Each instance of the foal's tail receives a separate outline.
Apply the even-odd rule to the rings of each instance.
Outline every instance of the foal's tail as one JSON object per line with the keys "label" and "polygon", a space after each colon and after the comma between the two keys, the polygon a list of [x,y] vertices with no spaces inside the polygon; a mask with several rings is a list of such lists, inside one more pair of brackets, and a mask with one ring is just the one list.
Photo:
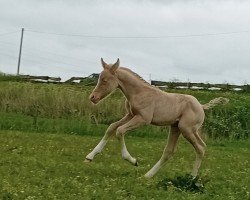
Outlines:
{"label": "foal's tail", "polygon": [[220,104],[224,105],[228,103],[229,101],[229,99],[227,98],[221,97],[217,97],[219,98],[216,98],[207,103],[203,105],[202,105],[204,110],[207,110],[213,108],[215,106]]}

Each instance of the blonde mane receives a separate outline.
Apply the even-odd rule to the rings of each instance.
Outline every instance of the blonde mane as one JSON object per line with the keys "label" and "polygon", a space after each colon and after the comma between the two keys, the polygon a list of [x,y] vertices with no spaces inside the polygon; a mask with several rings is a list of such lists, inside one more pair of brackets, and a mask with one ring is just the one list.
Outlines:
{"label": "blonde mane", "polygon": [[127,72],[128,72],[141,81],[151,87],[152,87],[152,85],[143,79],[141,76],[129,69],[124,67],[120,67],[119,69],[123,70]]}

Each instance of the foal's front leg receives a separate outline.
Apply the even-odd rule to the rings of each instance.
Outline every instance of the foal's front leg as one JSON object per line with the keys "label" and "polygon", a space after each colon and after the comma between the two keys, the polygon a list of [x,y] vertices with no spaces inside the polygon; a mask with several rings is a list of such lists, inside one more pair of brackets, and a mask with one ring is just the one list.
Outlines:
{"label": "foal's front leg", "polygon": [[128,114],[120,120],[116,122],[111,124],[106,131],[105,134],[99,143],[93,150],[93,151],[86,156],[85,162],[89,162],[92,161],[96,154],[98,154],[102,151],[108,140],[111,135],[114,134],[117,128],[122,125],[129,121],[132,117],[130,114]]}
{"label": "foal's front leg", "polygon": [[132,130],[140,126],[141,125],[146,123],[144,119],[140,116],[139,115],[135,115],[132,119],[125,124],[117,128],[116,136],[117,136],[121,144],[121,151],[123,159],[128,161],[132,164],[136,166],[138,165],[137,160],[131,156],[127,149],[124,138],[125,133],[130,130]]}

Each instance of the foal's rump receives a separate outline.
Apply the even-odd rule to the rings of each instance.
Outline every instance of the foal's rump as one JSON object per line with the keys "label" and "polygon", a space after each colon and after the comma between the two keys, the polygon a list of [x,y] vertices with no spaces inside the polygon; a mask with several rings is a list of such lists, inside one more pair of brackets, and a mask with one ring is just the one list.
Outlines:
{"label": "foal's rump", "polygon": [[181,116],[179,122],[179,127],[182,126],[193,128],[198,130],[201,126],[204,120],[205,116],[205,114],[202,106],[196,98],[190,95],[185,95],[184,98],[185,98],[184,103],[185,101],[185,107],[183,108]]}
{"label": "foal's rump", "polygon": [[202,106],[195,97],[188,95],[172,93],[165,93],[163,94],[159,94],[155,101],[155,106],[152,120],[152,124],[157,125],[170,125],[180,121],[182,117],[188,117],[192,122],[193,123],[198,123],[196,122],[202,123],[204,119],[204,112]]}
{"label": "foal's rump", "polygon": [[223,105],[228,103],[229,101],[229,99],[222,97],[220,97],[213,99],[209,102],[203,105],[199,103],[199,102],[195,97],[188,95],[186,95],[185,98],[187,98],[186,102],[187,102],[186,106],[183,112],[179,122],[179,128],[188,128],[192,129],[192,132],[196,133],[201,126],[204,121],[205,115],[204,110],[207,110],[212,108],[220,104],[222,104]]}

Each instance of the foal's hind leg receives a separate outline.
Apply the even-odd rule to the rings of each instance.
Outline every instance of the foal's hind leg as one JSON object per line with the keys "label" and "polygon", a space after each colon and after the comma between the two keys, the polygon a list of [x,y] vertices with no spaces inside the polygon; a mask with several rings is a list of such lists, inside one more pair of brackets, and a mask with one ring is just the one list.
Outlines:
{"label": "foal's hind leg", "polygon": [[120,120],[116,122],[111,124],[108,128],[105,134],[101,140],[98,144],[93,150],[93,151],[86,156],[85,162],[89,162],[93,160],[94,156],[102,151],[108,140],[111,135],[114,134],[118,127],[124,124],[132,118],[133,117],[129,114],[128,114]]}
{"label": "foal's hind leg", "polygon": [[172,125],[170,131],[168,139],[168,142],[165,148],[161,158],[160,159],[154,166],[153,168],[144,175],[146,178],[150,178],[154,176],[162,167],[169,159],[175,153],[177,145],[176,146],[180,133],[180,132],[179,128],[175,125]]}
{"label": "foal's hind leg", "polygon": [[194,163],[193,168],[191,175],[194,177],[196,177],[198,173],[198,171],[200,167],[203,157],[204,157],[206,144],[203,141],[198,134],[197,128],[193,127],[182,127],[184,126],[180,127],[181,131],[183,135],[193,146],[196,152],[196,159]]}

